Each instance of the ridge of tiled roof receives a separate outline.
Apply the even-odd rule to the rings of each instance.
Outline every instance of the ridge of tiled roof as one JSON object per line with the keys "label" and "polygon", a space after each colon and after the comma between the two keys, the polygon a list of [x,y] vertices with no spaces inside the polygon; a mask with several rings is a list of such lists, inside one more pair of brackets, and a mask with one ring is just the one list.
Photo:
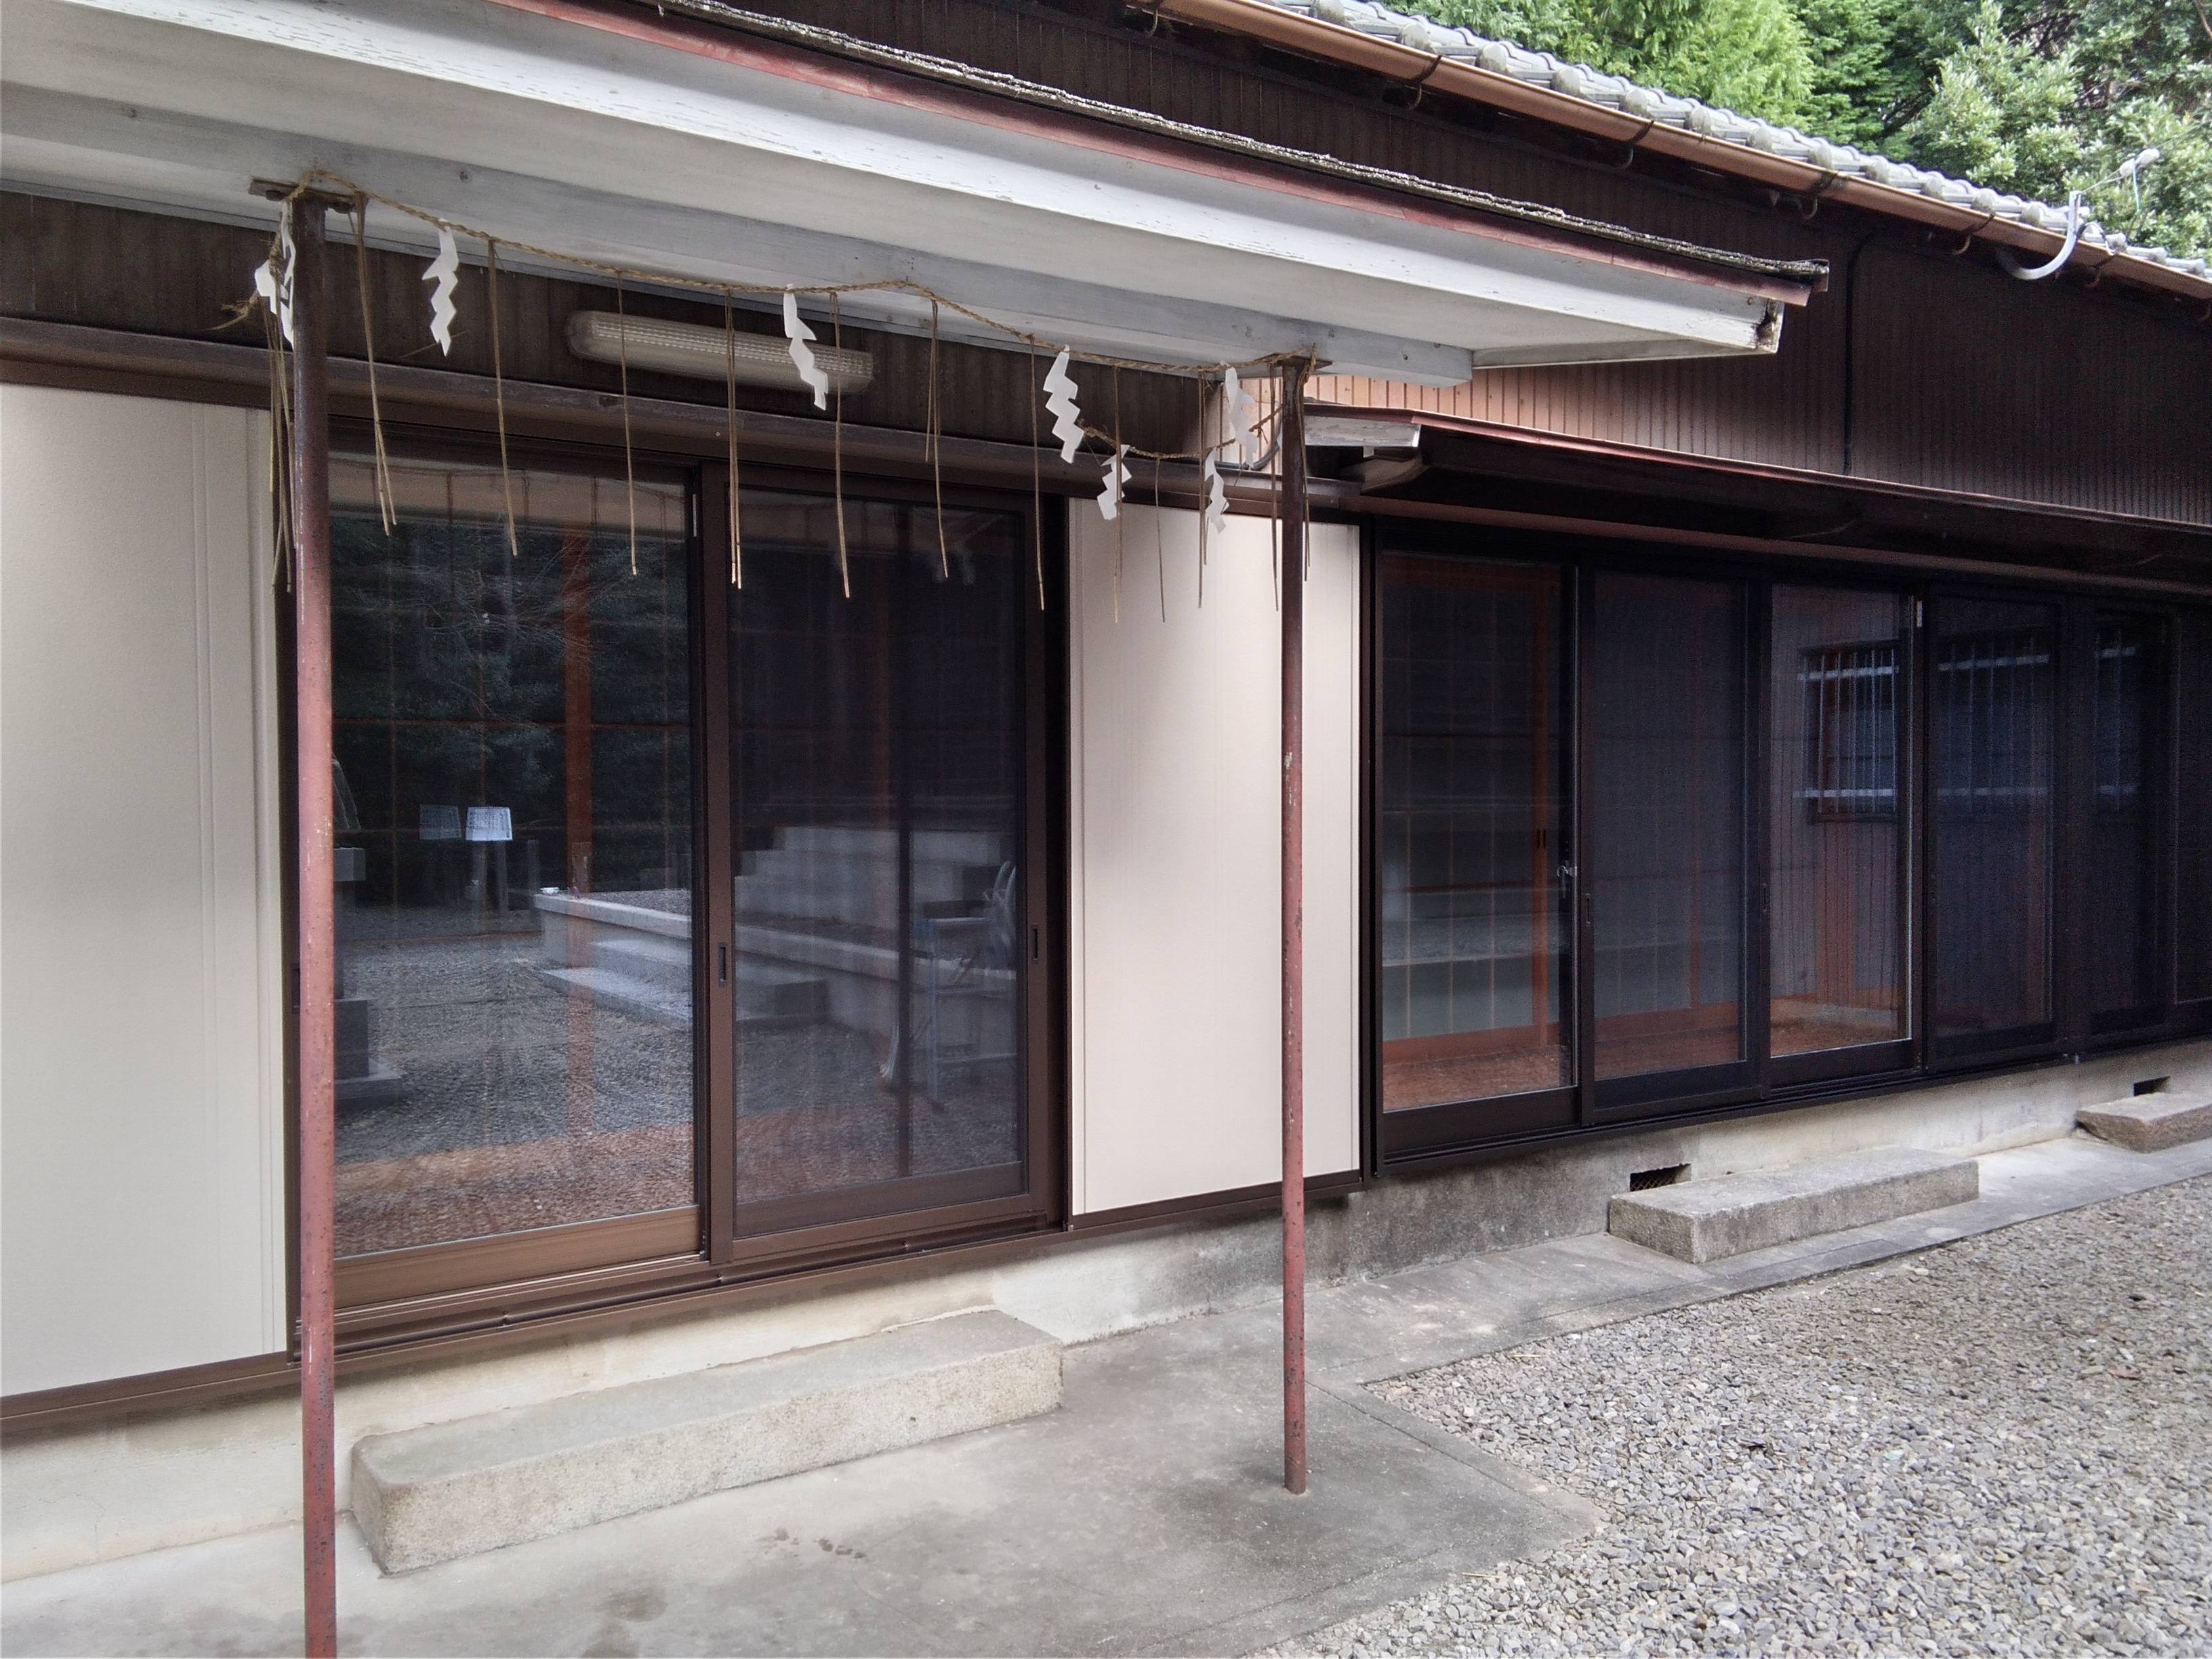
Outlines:
{"label": "ridge of tiled roof", "polygon": [[[1641,119],[1749,148],[1848,178],[1856,178],[2062,236],[2068,222],[2067,208],[1996,190],[1771,122],[1669,93],[1557,57],[1365,0],[1258,0],[1273,9],[1325,21],[1576,98]],[[2167,267],[2201,280],[2212,276],[2212,264],[2201,255],[2178,255],[2160,246],[2133,244],[2124,234],[2085,218],[2079,234],[2080,244]]]}

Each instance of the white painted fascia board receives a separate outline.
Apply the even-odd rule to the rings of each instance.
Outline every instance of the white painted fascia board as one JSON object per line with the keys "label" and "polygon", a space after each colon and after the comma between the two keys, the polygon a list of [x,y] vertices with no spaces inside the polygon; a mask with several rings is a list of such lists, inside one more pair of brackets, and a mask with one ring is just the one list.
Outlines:
{"label": "white painted fascia board", "polygon": [[910,251],[1195,302],[1235,295],[1246,309],[1462,349],[1587,356],[1592,347],[1676,343],[1691,354],[1765,349],[1767,302],[1706,280],[1501,239],[1473,220],[1388,203],[1360,207],[1004,125],[959,117],[467,0],[418,0],[407,6],[275,0],[12,0],[5,67],[10,81],[222,121],[250,111],[256,125],[340,147],[382,148],[393,136],[461,169],[484,167],[619,198],[841,236],[865,226],[872,240]]}
{"label": "white painted fascia board", "polygon": [[[234,222],[274,222],[275,209],[243,192],[249,178],[292,178],[319,161],[427,210],[473,224],[492,219],[502,234],[569,252],[716,283],[780,283],[794,279],[860,282],[896,275],[958,299],[1012,327],[1107,354],[1194,364],[1316,346],[1341,371],[1437,386],[1463,384],[1472,366],[1468,352],[1225,305],[1175,300],[843,238],[585,191],[479,166],[463,181],[449,161],[392,150],[362,149],[39,89],[17,88],[0,100],[0,185],[125,204],[150,205]],[[929,327],[929,302],[914,295],[880,293],[849,296],[842,306],[846,320],[921,331]],[[373,246],[431,252],[435,234],[421,221],[370,205],[366,228]],[[574,278],[575,270],[503,248],[501,268]],[[1008,339],[945,313],[946,336],[1006,348]],[[809,297],[800,309],[819,319],[828,307]]]}

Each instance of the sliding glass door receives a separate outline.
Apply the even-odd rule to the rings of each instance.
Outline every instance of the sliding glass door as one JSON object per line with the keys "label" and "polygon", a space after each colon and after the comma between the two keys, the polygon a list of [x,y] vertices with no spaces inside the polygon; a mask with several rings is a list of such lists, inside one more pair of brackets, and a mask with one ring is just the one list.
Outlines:
{"label": "sliding glass door", "polygon": [[1395,556],[1381,568],[1379,649],[1382,685],[1376,837],[1381,1102],[1385,1115],[1427,1115],[1431,1133],[1501,1133],[1573,1121],[1572,967],[1568,848],[1565,579],[1556,568]]}
{"label": "sliding glass door", "polygon": [[681,474],[574,464],[519,465],[504,483],[495,461],[401,455],[392,462],[389,529],[369,459],[341,454],[331,465],[332,701],[337,819],[337,1225],[342,1295],[368,1302],[695,1249],[700,1234],[695,1170],[691,581],[689,491]]}
{"label": "sliding glass door", "polygon": [[1052,936],[1054,655],[1038,600],[1039,541],[1028,500],[845,486],[800,474],[748,479],[733,550],[720,471],[546,450],[514,462],[454,445],[393,459],[388,526],[374,461],[343,453],[333,463],[332,562],[338,945],[338,1242],[342,1299],[374,1322],[386,1304],[692,1258],[750,1267],[870,1255],[910,1241],[1034,1225],[1054,1207]]}
{"label": "sliding glass door", "polygon": [[2162,899],[2167,882],[2167,781],[2160,766],[2167,697],[2167,633],[2164,619],[2153,615],[2101,609],[2092,613],[2088,763],[2086,768],[2087,854],[2097,875],[2095,896],[2087,912],[2087,992],[2090,1030],[2100,1035],[2156,1023],[2168,1001]]}
{"label": "sliding glass door", "polygon": [[1593,1063],[1601,1109],[1740,1087],[1749,1081],[1750,1041],[1745,1014],[1748,784],[1745,590],[1741,584],[1598,570],[1588,580],[1592,616],[1583,682],[1589,763],[1584,869],[1592,935]]}
{"label": "sliding glass door", "polygon": [[1518,562],[1499,557],[1510,537],[1392,524],[1376,567],[1371,862],[1373,1084],[1384,1163],[1609,1125],[1817,1097],[1889,1080],[2021,1062],[2212,1030],[2212,610],[2107,597],[1890,583],[1840,567],[1814,580],[1717,560],[1705,567],[1587,544],[1527,538]]}
{"label": "sliding glass door", "polygon": [[[2181,611],[2175,636],[2174,695],[2167,706],[2172,714],[2175,794],[2175,1000],[2212,1015],[2212,608]],[[2160,755],[2150,769],[2161,772],[2166,757]]]}
{"label": "sliding glass door", "polygon": [[941,528],[933,504],[752,488],[744,496],[744,582],[727,594],[729,690],[730,1100],[735,1231],[748,1238],[921,1211],[1024,1202],[1028,1189],[1028,927],[1036,875],[1029,844],[1024,744],[1029,614],[1036,608],[1027,520],[1006,511],[947,507]]}
{"label": "sliding glass door", "polygon": [[1794,1082],[1895,1067],[1909,1062],[1911,776],[1906,717],[1911,706],[1909,599],[1892,592],[1778,584],[1772,590],[1769,644],[1767,805],[1768,1016],[1772,1078]]}
{"label": "sliding glass door", "polygon": [[2055,1036],[2052,964],[2057,811],[2057,710],[2059,612],[2056,606],[1946,597],[1933,605],[1929,719],[1932,799],[1931,1022],[1937,1058],[1952,1059],[2033,1047]]}

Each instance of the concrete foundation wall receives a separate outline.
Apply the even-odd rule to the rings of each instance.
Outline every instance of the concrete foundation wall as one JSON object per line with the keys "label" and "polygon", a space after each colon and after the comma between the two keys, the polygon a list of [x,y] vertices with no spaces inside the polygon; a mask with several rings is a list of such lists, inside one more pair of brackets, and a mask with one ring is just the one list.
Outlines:
{"label": "concrete foundation wall", "polygon": [[[830,1293],[805,1289],[735,1311],[676,1318],[623,1332],[349,1380],[338,1390],[338,1438],[343,1448],[366,1436],[852,1337],[967,1309],[996,1307],[1064,1340],[1079,1341],[1214,1309],[1265,1301],[1278,1294],[1277,1223],[1263,1216],[1040,1242],[1023,1254],[964,1265],[954,1257],[890,1282]],[[1312,1211],[1311,1271],[1317,1283],[1602,1230],[1607,1201],[1637,1170],[1686,1162],[1697,1177],[1771,1169],[1856,1150],[1904,1146],[1973,1155],[2068,1133],[2079,1107],[2127,1093],[2136,1081],[2166,1076],[2175,1090],[2212,1088],[2212,1042],[2198,1042],[2005,1077],[1704,1125],[1650,1130],[1389,1180]],[[296,1404],[279,1397],[13,1440],[0,1453],[0,1571],[11,1577],[289,1522],[297,1515]]]}

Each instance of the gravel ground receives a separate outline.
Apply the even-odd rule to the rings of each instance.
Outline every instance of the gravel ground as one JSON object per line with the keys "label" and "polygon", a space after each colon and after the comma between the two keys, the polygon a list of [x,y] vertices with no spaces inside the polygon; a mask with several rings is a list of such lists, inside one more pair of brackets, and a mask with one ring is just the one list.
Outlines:
{"label": "gravel ground", "polygon": [[1935,1653],[2212,1653],[2212,1178],[2063,1214],[1848,1274],[1638,1319],[1374,1385],[1382,1396],[1595,1501],[1605,1524],[1580,1543],[1478,1574],[1273,1651],[1285,1654]]}

